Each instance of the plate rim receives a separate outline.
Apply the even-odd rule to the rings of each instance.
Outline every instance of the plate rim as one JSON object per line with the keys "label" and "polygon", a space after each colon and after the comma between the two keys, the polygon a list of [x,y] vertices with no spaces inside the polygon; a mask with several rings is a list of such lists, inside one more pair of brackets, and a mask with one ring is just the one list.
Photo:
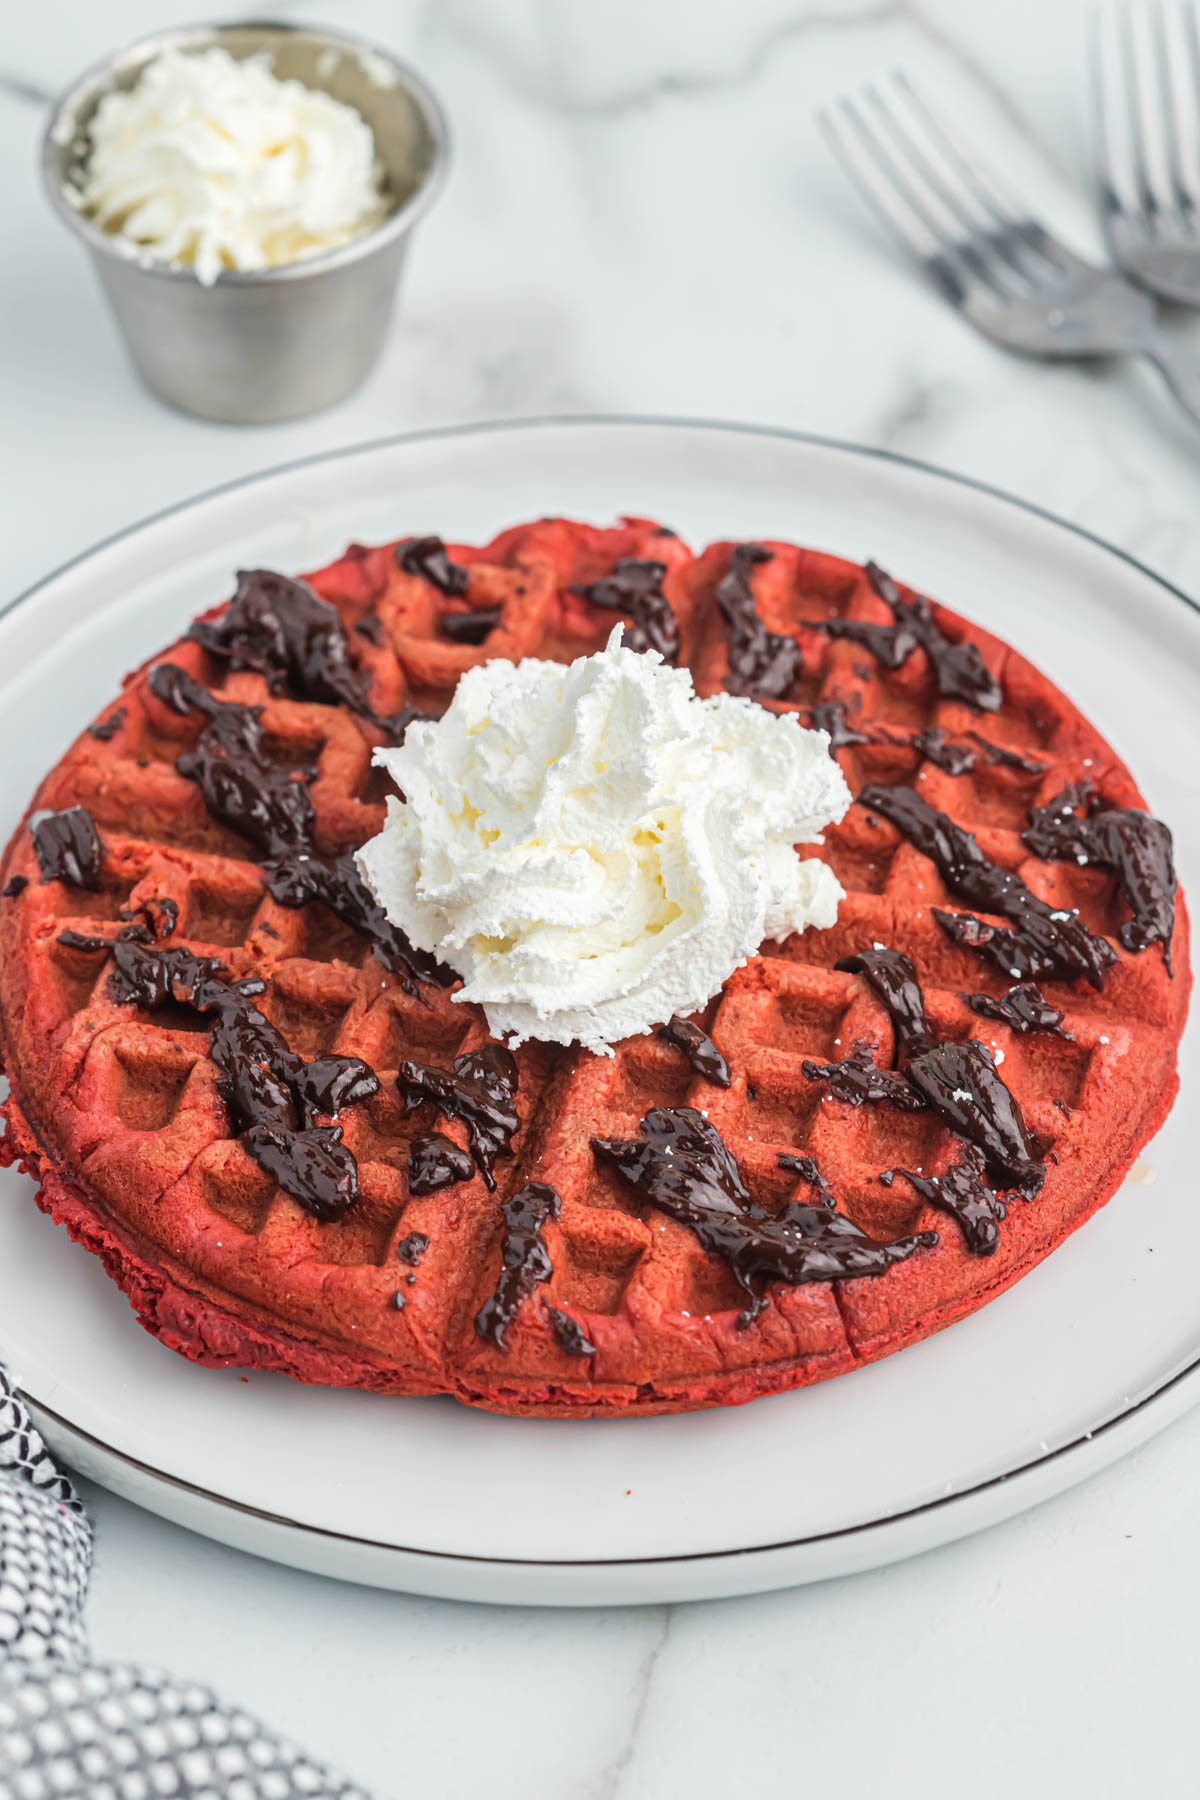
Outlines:
{"label": "plate rim", "polygon": [[[221,482],[143,516],[83,548],[0,606],[0,620],[18,609],[56,581],[129,538],[174,517],[246,488],[303,470],[416,443],[563,427],[584,430],[597,427],[643,428],[700,431],[782,441],[893,465],[984,495],[1060,529],[1108,554],[1182,603],[1190,613],[1200,618],[1200,601],[1140,559],[1089,528],[992,483],[892,449],[800,429],[701,416],[612,412],[545,413],[412,429],[304,454]],[[822,1532],[760,1544],[632,1557],[522,1558],[413,1547],[314,1524],[250,1504],[161,1469],[113,1445],[30,1394],[26,1398],[44,1418],[151,1481],[227,1511],[315,1539],[446,1564],[533,1569],[608,1569],[706,1564],[761,1557],[857,1539],[943,1511],[963,1510],[986,1494],[1088,1451],[1088,1447],[1152,1408],[1200,1372],[1199,1354],[1139,1399],[1062,1445],[953,1493],[932,1498],[914,1506]]]}

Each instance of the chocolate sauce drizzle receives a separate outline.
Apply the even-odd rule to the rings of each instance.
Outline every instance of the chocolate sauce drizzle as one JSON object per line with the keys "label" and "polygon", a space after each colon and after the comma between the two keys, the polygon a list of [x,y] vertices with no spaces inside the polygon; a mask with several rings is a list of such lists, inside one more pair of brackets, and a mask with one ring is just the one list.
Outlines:
{"label": "chocolate sauce drizzle", "polygon": [[118,706],[106,719],[88,725],[86,729],[95,739],[106,742],[112,739],[126,719],[128,710],[125,706]]}
{"label": "chocolate sauce drizzle", "polygon": [[6,898],[18,897],[29,884],[29,878],[20,874],[15,874],[6,882],[0,892]]}
{"label": "chocolate sauce drizzle", "polygon": [[1093,935],[1074,912],[1052,908],[1033,894],[1018,875],[989,861],[973,837],[945,813],[930,807],[913,789],[872,784],[863,789],[858,800],[887,818],[936,864],[945,883],[954,893],[980,909],[1012,919],[1014,929],[989,925],[970,914],[952,914],[936,907],[932,909],[943,929],[957,942],[982,951],[1001,970],[1017,981],[1053,978],[1069,981],[1081,977],[1099,991],[1116,954],[1106,939]]}
{"label": "chocolate sauce drizzle", "polygon": [[[862,731],[849,722],[849,712],[859,710],[838,698],[814,703],[806,712],[810,728],[825,731],[830,738],[829,753],[834,756],[839,750],[879,741],[871,733]],[[855,696],[860,706],[862,697]]]}
{"label": "chocolate sauce drizzle", "polygon": [[999,1243],[999,1223],[1007,1216],[1003,1200],[989,1189],[984,1181],[985,1159],[983,1152],[976,1145],[966,1144],[960,1162],[938,1177],[927,1178],[911,1170],[898,1168],[883,1171],[878,1179],[886,1186],[891,1186],[896,1176],[903,1176],[925,1201],[953,1216],[960,1225],[968,1250],[976,1256],[993,1255]]}
{"label": "chocolate sauce drizzle", "polygon": [[918,646],[926,652],[940,697],[963,701],[976,710],[998,711],[1003,701],[1003,689],[987,667],[979,648],[972,641],[955,642],[946,637],[934,620],[929,601],[918,594],[904,601],[894,580],[872,561],[864,567],[870,587],[891,608],[894,623],[888,626],[841,618],[826,620],[822,627],[828,635],[861,643],[887,670],[898,670]]}
{"label": "chocolate sauce drizzle", "polygon": [[209,720],[194,749],[176,760],[179,773],[198,783],[210,814],[247,839],[265,860],[262,871],[265,886],[278,903],[295,909],[318,899],[367,939],[378,959],[411,995],[422,980],[450,986],[458,977],[426,953],[417,950],[400,928],[392,924],[359,874],[351,851],[330,866],[313,853],[316,816],[307,786],[316,771],[283,769],[270,762],[263,744],[260,708],[220,700],[175,664],[159,664],[149,672],[149,686],[156,697],[179,714],[199,713]]}
{"label": "chocolate sauce drizzle", "polygon": [[446,596],[461,597],[467,592],[470,578],[469,569],[451,561],[444,541],[437,535],[406,539],[396,545],[395,562],[404,573],[425,579]]}
{"label": "chocolate sauce drizzle", "polygon": [[681,1051],[698,1074],[716,1085],[727,1088],[732,1084],[727,1061],[709,1036],[697,1025],[679,1015],[673,1015],[669,1021],[659,1029],[657,1035]]}
{"label": "chocolate sauce drizzle", "polygon": [[1022,833],[1023,841],[1035,855],[1047,859],[1072,861],[1081,866],[1096,864],[1112,871],[1133,915],[1119,927],[1117,936],[1124,948],[1137,953],[1160,941],[1167,968],[1171,973],[1170,947],[1173,931],[1176,882],[1171,831],[1161,822],[1142,811],[1111,806],[1086,783],[1068,785],[1049,804],[1032,809],[1029,827]]}
{"label": "chocolate sauce drizzle", "polygon": [[374,612],[368,612],[355,622],[353,629],[357,634],[361,636],[374,646],[378,647],[382,644],[384,633],[383,623],[378,614]]}
{"label": "chocolate sauce drizzle", "polygon": [[833,1209],[837,1209],[837,1200],[814,1158],[808,1155],[787,1152],[777,1155],[778,1167],[797,1174],[814,1192],[820,1204]]}
{"label": "chocolate sauce drizzle", "polygon": [[499,604],[480,608],[444,613],[439,622],[443,634],[454,642],[479,647],[500,622],[503,610]]}
{"label": "chocolate sauce drizzle", "polygon": [[882,945],[837,961],[835,968],[863,976],[888,1010],[895,1034],[895,1065],[911,1088],[939,1115],[956,1135],[978,1146],[1001,1183],[1032,1199],[1040,1190],[1046,1177],[1038,1142],[1027,1125],[1017,1101],[1000,1076],[991,1053],[979,1040],[938,1041],[927,1026],[923,996],[912,962],[900,952]]}
{"label": "chocolate sauce drizzle", "polygon": [[1034,982],[1026,982],[1011,987],[1003,996],[997,997],[983,993],[970,993],[961,996],[972,1011],[979,1015],[999,1019],[1021,1035],[1044,1029],[1071,1041],[1072,1034],[1062,1029],[1064,1013],[1050,1004]]}
{"label": "chocolate sauce drizzle", "polygon": [[809,1059],[802,1061],[803,1072],[808,1079],[822,1081],[834,1097],[850,1105],[887,1101],[900,1110],[914,1111],[922,1109],[925,1103],[898,1071],[881,1067],[873,1059],[873,1045],[860,1039],[854,1042],[851,1054],[835,1062],[821,1064]]}
{"label": "chocolate sauce drizzle", "polygon": [[81,805],[58,811],[44,809],[34,813],[27,823],[43,882],[58,879],[69,885],[93,891],[99,891],[102,854],[100,842],[91,814]]}
{"label": "chocolate sauce drizzle", "polygon": [[658,560],[626,558],[619,561],[610,577],[588,584],[572,584],[570,591],[590,602],[608,610],[629,614],[633,622],[625,627],[623,646],[635,652],[658,651],[666,663],[674,665],[680,652],[680,636],[677,618],[661,588],[667,565]]}
{"label": "chocolate sauce drizzle", "polygon": [[1039,775],[1045,773],[1049,765],[1034,758],[1026,756],[1007,747],[994,743],[972,729],[966,733],[983,752],[987,760],[994,765],[1006,766],[1030,775]]}
{"label": "chocolate sauce drizzle", "polygon": [[398,1260],[413,1268],[418,1266],[431,1241],[429,1235],[421,1232],[411,1232],[397,1244],[396,1253]]}
{"label": "chocolate sauce drizzle", "polygon": [[751,587],[751,569],[772,560],[775,553],[756,543],[745,543],[733,548],[728,572],[717,585],[714,597],[729,630],[729,673],[725,684],[728,691],[758,699],[785,699],[803,670],[800,646],[793,637],[769,632],[759,616]]}
{"label": "chocolate sauce drizzle", "polygon": [[475,1329],[480,1337],[504,1351],[507,1331],[523,1301],[554,1272],[542,1233],[546,1221],[559,1217],[562,1202],[557,1190],[546,1184],[534,1182],[525,1186],[500,1207],[506,1224],[501,1246],[502,1266],[495,1290],[475,1317]]}
{"label": "chocolate sauce drizzle", "polygon": [[587,1357],[596,1354],[596,1347],[587,1337],[579,1323],[569,1315],[546,1302],[542,1302],[554,1336],[560,1348],[569,1354],[578,1357]]}
{"label": "chocolate sauce drizzle", "polygon": [[389,717],[378,714],[369,703],[367,677],[350,663],[349,640],[336,607],[321,599],[306,585],[269,570],[238,571],[236,593],[217,621],[196,620],[185,635],[235,670],[248,669],[263,675],[273,695],[289,689],[303,699],[347,707],[399,742],[408,719],[404,714]]}
{"label": "chocolate sauce drizzle", "polygon": [[353,852],[347,852],[331,866],[306,853],[282,857],[264,871],[265,886],[278,903],[296,909],[315,899],[322,902],[347,924],[367,938],[377,959],[389,971],[397,976],[403,991],[419,997],[418,983],[423,982],[449,987],[460,977],[430,954],[416,949],[401,928],[391,922],[358,872]]}
{"label": "chocolate sauce drizzle", "polygon": [[495,1188],[493,1169],[497,1156],[511,1154],[512,1139],[520,1125],[515,1100],[519,1077],[515,1059],[504,1046],[491,1042],[480,1049],[455,1057],[451,1071],[407,1059],[398,1066],[396,1081],[408,1114],[423,1105],[430,1105],[440,1114],[461,1120],[466,1127],[470,1152],[489,1191]]}
{"label": "chocolate sauce drizzle", "polygon": [[75,947],[111,949],[115,966],[107,983],[113,1000],[151,1012],[174,1003],[204,1015],[216,1015],[209,1054],[220,1072],[217,1084],[233,1132],[262,1168],[320,1222],[341,1218],[358,1198],[357,1165],[339,1126],[313,1123],[369,1098],[379,1089],[376,1075],[359,1058],[327,1055],[307,1061],[291,1050],[282,1035],[250,1001],[265,991],[265,982],[256,975],[233,981],[218,959],[201,957],[184,948],[149,948],[119,935],[115,941],[95,939]]}
{"label": "chocolate sauce drizzle", "polygon": [[310,851],[316,820],[308,787],[317,772],[310,768],[287,770],[269,761],[263,742],[260,707],[221,701],[176,664],[156,664],[148,676],[150,690],[162,703],[183,716],[196,712],[208,719],[194,749],[177,758],[177,772],[198,784],[210,814],[248,840],[267,860]]}
{"label": "chocolate sauce drizzle", "polygon": [[471,1178],[474,1166],[471,1156],[460,1146],[439,1132],[420,1135],[411,1142],[408,1164],[409,1191],[412,1195],[423,1196]]}
{"label": "chocolate sauce drizzle", "polygon": [[969,772],[974,768],[977,754],[966,745],[951,741],[943,729],[938,727],[929,727],[911,735],[909,741],[922,757],[932,762],[944,772],[955,777]]}
{"label": "chocolate sauce drizzle", "polygon": [[752,1200],[736,1162],[717,1130],[695,1108],[654,1108],[643,1119],[640,1140],[591,1139],[594,1154],[608,1162],[649,1202],[693,1230],[706,1252],[724,1257],[748,1302],[736,1321],[740,1330],[748,1326],[766,1305],[765,1283],[779,1279],[791,1285],[879,1275],[920,1248],[933,1247],[937,1233],[921,1233],[883,1244],[868,1237],[848,1217],[826,1204],[788,1203],[778,1214],[770,1214]]}

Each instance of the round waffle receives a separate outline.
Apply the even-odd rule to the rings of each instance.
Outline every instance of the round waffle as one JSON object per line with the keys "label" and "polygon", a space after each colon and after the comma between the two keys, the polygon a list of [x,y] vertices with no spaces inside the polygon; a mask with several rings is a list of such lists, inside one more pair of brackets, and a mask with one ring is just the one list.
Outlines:
{"label": "round waffle", "polygon": [[[664,527],[632,518],[608,531],[551,519],[507,531],[483,550],[426,538],[346,553],[304,589],[258,571],[190,637],[149,662],[46,777],[0,868],[0,1034],[10,1084],[8,1148],[39,1178],[39,1204],[106,1263],[149,1331],[197,1363],[269,1367],[308,1381],[400,1394],[443,1392],[498,1411],[566,1416],[661,1412],[743,1401],[839,1374],[933,1332],[984,1303],[1026,1272],[1110,1196],[1169,1108],[1190,980],[1186,918],[1171,875],[1169,842],[1111,749],[1055,686],[996,637],[853,564],[779,542],[691,551]],[[570,659],[599,649],[619,616],[634,647],[659,647],[691,669],[701,695],[728,687],[827,729],[857,802],[819,850],[847,889],[835,928],[765,946],[686,1027],[624,1041],[610,1058],[529,1043],[509,1061],[476,1011],[348,892],[342,857],[381,828],[386,784],[370,757],[416,713],[441,712],[463,670],[490,657]],[[247,747],[268,808],[251,799],[235,764]],[[686,1194],[662,1179],[668,1151],[689,1171]]]}

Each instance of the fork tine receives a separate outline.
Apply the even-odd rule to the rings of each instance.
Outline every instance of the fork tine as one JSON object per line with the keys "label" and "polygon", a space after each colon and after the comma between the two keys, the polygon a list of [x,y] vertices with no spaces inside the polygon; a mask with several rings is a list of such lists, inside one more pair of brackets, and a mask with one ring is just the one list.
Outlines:
{"label": "fork tine", "polygon": [[[970,189],[956,182],[953,171],[937,165],[919,142],[901,113],[878,86],[868,85],[865,96],[914,182],[918,183],[928,206],[931,202],[940,214],[942,225],[952,236],[970,244],[974,253],[981,257],[990,256],[997,259],[996,285],[1003,285],[1005,273],[997,265],[1005,258],[1003,245],[995,240],[992,220],[975,203]],[[1010,261],[1012,278],[1020,274],[1019,267]]]}
{"label": "fork tine", "polygon": [[818,121],[839,160],[886,225],[919,262],[953,304],[962,306],[972,286],[980,285],[973,271],[949,251],[947,245],[917,208],[855,106],[846,96],[833,107],[819,109]]}
{"label": "fork tine", "polygon": [[1139,205],[1152,224],[1162,211],[1152,172],[1152,117],[1156,109],[1146,104],[1142,88],[1142,63],[1138,46],[1138,35],[1132,6],[1125,0],[1118,12],[1118,40],[1126,100],[1135,189]]}
{"label": "fork tine", "polygon": [[1116,129],[1118,104],[1110,60],[1106,54],[1107,16],[1097,2],[1088,9],[1088,55],[1093,117],[1093,130],[1096,143],[1102,206],[1107,213],[1116,214],[1128,212],[1126,201],[1136,184],[1127,149]]}
{"label": "fork tine", "polygon": [[1060,271],[1067,272],[1078,267],[1078,259],[1045,230],[1008,186],[982,162],[944,118],[935,112],[913,80],[903,71],[895,71],[894,79],[923,125],[929,137],[939,148],[994,225],[1012,233]]}
{"label": "fork tine", "polygon": [[1171,71],[1164,0],[1154,0],[1150,21],[1150,35],[1161,105],[1163,143],[1165,148],[1168,179],[1176,207],[1185,214],[1192,209],[1192,202],[1181,158],[1179,122],[1174,81]]}

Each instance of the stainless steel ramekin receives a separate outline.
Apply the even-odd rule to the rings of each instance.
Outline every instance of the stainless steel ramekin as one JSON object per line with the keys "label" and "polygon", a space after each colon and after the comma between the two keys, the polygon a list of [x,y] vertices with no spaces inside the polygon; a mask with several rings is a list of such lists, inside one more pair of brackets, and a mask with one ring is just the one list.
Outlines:
{"label": "stainless steel ramekin", "polygon": [[[232,423],[260,423],[300,417],[327,407],[354,390],[366,378],[382,347],[411,233],[443,185],[450,148],[442,107],[421,78],[387,51],[335,31],[265,22],[166,31],[146,38],[89,70],[56,104],[43,142],[42,173],[51,202],[88,249],[135,366],[149,388],[172,406],[201,417]],[[72,203],[89,149],[88,124],[106,91],[133,86],[144,64],[165,49],[199,50],[215,43],[239,59],[266,50],[276,74],[325,91],[358,109],[372,129],[395,207],[380,225],[345,246],[287,265],[256,273],[224,272],[206,288],[190,269],[156,262],[144,249],[99,229]]]}

